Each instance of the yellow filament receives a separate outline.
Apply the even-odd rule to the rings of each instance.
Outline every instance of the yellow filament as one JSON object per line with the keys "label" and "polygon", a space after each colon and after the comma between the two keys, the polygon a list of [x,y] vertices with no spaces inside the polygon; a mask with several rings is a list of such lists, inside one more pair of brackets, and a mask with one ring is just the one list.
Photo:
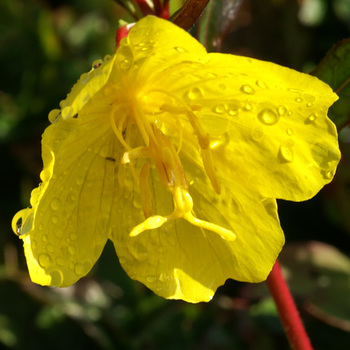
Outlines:
{"label": "yellow filament", "polygon": [[217,194],[221,194],[221,187],[215,172],[213,164],[212,155],[210,149],[203,149],[201,153],[203,164],[206,172],[211,182],[213,188]]}
{"label": "yellow filament", "polygon": [[120,133],[120,129],[117,128],[115,121],[114,115],[116,110],[114,109],[116,108],[112,108],[110,115],[110,120],[112,128],[117,138],[120,142],[127,150],[131,150],[131,148],[125,141],[123,137],[121,131]]}
{"label": "yellow filament", "polygon": [[[169,97],[173,99],[177,102],[176,106],[169,104],[165,104],[160,107],[161,110],[167,111],[175,116],[178,114],[184,114],[187,118],[193,129],[194,134],[197,136],[198,142],[202,150],[201,155],[204,168],[211,182],[213,188],[216,193],[220,194],[220,185],[214,168],[213,163],[210,147],[210,138],[209,134],[205,134],[197,117],[193,110],[200,110],[202,106],[189,106],[183,102],[180,98],[168,92],[161,90],[155,89],[150,92],[157,92],[162,93]],[[181,134],[181,147],[182,145],[183,134]],[[179,154],[180,147],[178,147],[178,152]]]}
{"label": "yellow filament", "polygon": [[151,194],[148,181],[149,172],[150,168],[150,163],[146,162],[143,167],[140,173],[140,192],[141,202],[145,218],[147,218],[151,216],[152,215],[152,211]]}

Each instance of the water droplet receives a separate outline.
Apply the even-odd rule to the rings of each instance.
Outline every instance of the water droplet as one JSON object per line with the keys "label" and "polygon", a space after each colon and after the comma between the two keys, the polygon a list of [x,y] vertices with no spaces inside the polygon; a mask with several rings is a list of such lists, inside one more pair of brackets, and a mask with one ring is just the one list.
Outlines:
{"label": "water droplet", "polygon": [[227,86],[225,84],[221,83],[217,86],[222,90],[228,89],[227,88]]}
{"label": "water droplet", "polygon": [[66,120],[67,119],[74,115],[73,110],[74,109],[70,106],[66,106],[68,107],[64,107],[61,112],[62,118]]}
{"label": "water droplet", "polygon": [[54,248],[53,245],[49,244],[46,246],[46,248],[49,253],[53,253],[54,252]]}
{"label": "water droplet", "polygon": [[[83,100],[83,103],[86,103],[90,98],[90,94],[86,94]],[[77,117],[77,113],[75,116],[72,117],[75,118]]]}
{"label": "water droplet", "polygon": [[[80,76],[80,80],[79,80],[81,83],[85,85],[85,84],[89,82],[90,78],[90,75],[88,73],[84,73]],[[63,108],[62,106],[61,108]]]}
{"label": "water droplet", "polygon": [[43,253],[41,254],[40,254],[38,259],[39,261],[40,266],[44,268],[45,268],[49,267],[52,263],[52,261],[49,255],[48,255],[44,253]]}
{"label": "water droplet", "polygon": [[315,113],[311,115],[306,119],[305,123],[308,124],[310,124],[314,122],[315,122],[315,121],[317,118],[317,114]]}
{"label": "water droplet", "polygon": [[257,141],[261,140],[264,135],[263,128],[261,127],[255,127],[253,130],[252,134],[252,138],[256,141]]}
{"label": "water droplet", "polygon": [[55,211],[59,210],[60,208],[60,200],[56,198],[55,198],[51,201],[50,205],[51,209]]}
{"label": "water droplet", "polygon": [[67,106],[67,101],[65,100],[61,100],[59,103],[59,105],[61,109]]}
{"label": "water droplet", "polygon": [[74,255],[76,252],[76,247],[71,245],[69,246],[68,247],[68,251],[70,255]]}
{"label": "water droplet", "polygon": [[82,264],[78,263],[79,264],[75,264],[74,268],[74,272],[79,276],[83,275],[84,273],[84,269]]}
{"label": "water droplet", "polygon": [[58,109],[54,109],[49,112],[48,117],[49,121],[52,123],[56,122],[60,117],[61,115],[61,111]]}
{"label": "water droplet", "polygon": [[84,179],[83,178],[79,178],[76,180],[76,184],[79,186],[80,186],[84,183]]}
{"label": "water droplet", "polygon": [[332,171],[326,171],[325,174],[326,179],[330,179],[329,180],[333,178],[334,172]]}
{"label": "water droplet", "polygon": [[255,93],[255,90],[249,85],[244,85],[241,87],[241,91],[247,94],[251,94],[250,95]]}
{"label": "water droplet", "polygon": [[311,102],[309,102],[305,105],[308,107],[312,107],[313,105],[313,103]]}
{"label": "water droplet", "polygon": [[54,270],[50,272],[51,281],[51,285],[58,287],[62,285],[63,283],[63,275],[61,271],[58,270]]}
{"label": "water droplet", "polygon": [[125,257],[119,257],[119,261],[121,265],[122,265],[126,264],[127,260]]}
{"label": "water droplet", "polygon": [[51,221],[53,224],[57,224],[58,222],[59,221],[57,216],[55,214],[53,217],[52,215]]}
{"label": "water droplet", "polygon": [[40,224],[38,228],[41,232],[43,229],[43,224]]}
{"label": "water droplet", "polygon": [[40,174],[40,179],[41,177],[42,182],[45,182],[49,180],[51,176],[51,170],[47,168],[43,170],[42,170]]}
{"label": "water droplet", "polygon": [[247,111],[251,111],[253,107],[252,106],[250,103],[248,103],[244,106],[244,110]]}
{"label": "water droplet", "polygon": [[292,162],[293,160],[293,153],[292,149],[285,145],[281,145],[279,151],[279,155],[282,161],[288,162]]}
{"label": "water droplet", "polygon": [[298,96],[295,100],[295,102],[299,103],[303,102],[303,98],[299,97]]}
{"label": "water droplet", "polygon": [[257,86],[263,89],[267,89],[268,87],[266,83],[260,80],[257,80],[256,83]]}
{"label": "water droplet", "polygon": [[130,60],[126,59],[124,59],[124,60],[120,62],[120,68],[123,70],[127,70],[131,67],[131,63]]}
{"label": "water droplet", "polygon": [[194,100],[195,99],[199,99],[203,97],[203,93],[202,89],[198,88],[199,87],[194,87],[190,89],[187,94],[187,98]]}
{"label": "water droplet", "polygon": [[165,273],[161,273],[159,277],[159,281],[161,282],[165,282],[169,280],[169,278]]}
{"label": "water droplet", "polygon": [[150,275],[146,276],[146,278],[147,282],[152,283],[154,283],[156,281],[156,277],[152,275]]}
{"label": "water droplet", "polygon": [[45,234],[43,235],[42,236],[42,240],[43,242],[47,242],[48,238],[49,237]]}
{"label": "water droplet", "polygon": [[64,265],[64,261],[63,257],[57,257],[55,260],[57,265],[59,266],[63,266]]}
{"label": "water droplet", "polygon": [[222,114],[225,113],[226,109],[225,105],[221,104],[220,104],[216,106],[215,105],[214,112],[218,114]]}
{"label": "water droplet", "polygon": [[70,236],[70,239],[73,241],[77,239],[77,234],[76,233],[72,233]]}
{"label": "water droplet", "polygon": [[293,133],[292,129],[288,128],[286,130],[287,135],[291,136]]}
{"label": "water droplet", "polygon": [[96,69],[100,67],[102,65],[103,61],[102,59],[98,59],[94,61],[93,61],[92,65],[92,69]]}
{"label": "water droplet", "polygon": [[146,51],[150,50],[153,46],[153,41],[149,41],[147,42],[142,42],[134,46],[134,49],[137,51]]}
{"label": "water droplet", "polygon": [[277,110],[279,115],[282,116],[286,114],[287,110],[287,108],[285,106],[281,105],[280,105]]}
{"label": "water droplet", "polygon": [[268,108],[264,108],[258,115],[258,117],[259,121],[266,125],[273,125],[277,123],[279,119],[279,116],[272,110]]}
{"label": "water droplet", "polygon": [[187,50],[181,47],[176,46],[176,47],[173,48],[178,52],[183,53],[183,52],[187,52]]}
{"label": "water droplet", "polygon": [[105,55],[103,60],[105,61],[109,61],[112,57],[110,54],[106,54],[108,55]]}

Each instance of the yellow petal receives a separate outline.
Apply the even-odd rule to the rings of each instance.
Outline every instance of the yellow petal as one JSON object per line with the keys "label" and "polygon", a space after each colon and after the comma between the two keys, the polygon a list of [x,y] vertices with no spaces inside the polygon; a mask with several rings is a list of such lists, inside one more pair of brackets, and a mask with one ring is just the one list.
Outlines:
{"label": "yellow petal", "polygon": [[[118,164],[115,159],[118,155],[115,146],[116,141],[108,122],[108,102],[106,108],[92,107],[83,110],[77,117],[65,120],[61,119],[47,128],[42,141],[44,169],[41,174],[43,184],[32,193],[32,202],[33,208],[29,209],[34,215],[31,229],[19,232],[23,240],[27,262],[31,278],[34,282],[45,285],[63,286],[69,286],[88,273],[100,255],[108,238],[111,228],[110,221],[117,181],[115,175]],[[21,216],[26,219],[28,215],[24,212]]]}
{"label": "yellow petal", "polygon": [[[236,240],[230,241],[222,238],[214,232],[201,229],[182,219],[170,222],[157,229],[146,231],[134,237],[130,237],[129,233],[135,222],[144,220],[136,188],[124,189],[124,209],[119,216],[113,218],[115,225],[119,224],[119,230],[112,231],[112,238],[121,264],[130,277],[143,283],[157,294],[166,298],[197,302],[210,300],[218,287],[223,284],[229,277],[240,281],[259,282],[266,278],[284,243],[284,236],[279,223],[276,204],[274,200],[262,198],[256,193],[233,182],[222,183],[223,196],[218,196],[213,190],[209,192],[210,182],[201,168],[200,159],[186,159],[184,165],[189,171],[189,179],[192,184],[189,189],[194,201],[194,213],[201,219],[209,221],[231,230],[236,234]],[[155,170],[151,169],[149,182],[153,198],[153,208],[155,212],[165,215],[172,211],[172,198],[161,184]]]}
{"label": "yellow petal", "polygon": [[[240,169],[247,185],[259,191],[263,196],[298,201],[309,199],[317,193],[323,186],[331,181],[340,158],[336,127],[327,117],[327,110],[338,99],[328,85],[312,76],[268,62],[227,54],[207,54],[204,48],[186,32],[168,22],[152,17],[148,17],[138,22],[121,48],[121,52],[128,52],[131,64],[128,69],[135,74],[136,85],[143,85],[142,94],[150,96],[152,91],[175,96],[193,108],[205,132],[210,134],[213,148],[218,152],[218,158],[214,162],[222,176],[230,177],[230,168]],[[151,103],[155,111],[161,109],[164,101],[154,98]],[[147,43],[147,49],[141,50],[143,44]],[[157,122],[163,117],[157,115]],[[181,43],[181,51],[176,43]]]}

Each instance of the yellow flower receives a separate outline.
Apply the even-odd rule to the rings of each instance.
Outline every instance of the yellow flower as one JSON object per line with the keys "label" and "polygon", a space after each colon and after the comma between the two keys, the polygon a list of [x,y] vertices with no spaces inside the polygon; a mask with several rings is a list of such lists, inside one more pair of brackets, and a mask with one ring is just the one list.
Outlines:
{"label": "yellow flower", "polygon": [[24,242],[24,248],[31,278],[36,283],[63,287],[71,285],[88,273],[99,257],[108,238],[113,241],[121,264],[130,277],[142,282],[160,296],[194,302],[210,300],[218,287],[229,277],[240,281],[257,282],[265,280],[284,244],[284,235],[280,226],[275,198],[296,201],[309,199],[331,181],[340,158],[336,128],[327,117],[327,109],[338,98],[327,85],[315,78],[275,64],[227,54],[209,53],[186,32],[167,21],[147,16],[135,25],[114,55],[95,63],[91,72],[82,75],[59,109],[49,113],[52,124],[45,131],[42,141],[43,170],[41,174],[42,184],[31,193],[31,208],[22,210],[14,217],[13,228]]}

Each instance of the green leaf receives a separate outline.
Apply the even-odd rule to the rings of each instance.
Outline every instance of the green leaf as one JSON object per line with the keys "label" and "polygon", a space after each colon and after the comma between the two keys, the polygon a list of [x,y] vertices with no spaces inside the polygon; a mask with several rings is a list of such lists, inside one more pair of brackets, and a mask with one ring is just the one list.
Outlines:
{"label": "green leaf", "polygon": [[304,304],[308,312],[322,321],[342,329],[346,328],[350,329],[350,286],[349,282],[350,276],[350,259],[334,247],[325,243],[317,242],[309,242],[305,244],[290,244],[285,247],[279,259],[291,290],[294,295],[304,300]]}
{"label": "green leaf", "polygon": [[331,108],[329,112],[329,116],[339,128],[345,125],[350,119],[350,38],[342,41],[333,46],[320,63],[312,73],[314,75],[323,81],[329,84],[338,95],[339,99]]}

